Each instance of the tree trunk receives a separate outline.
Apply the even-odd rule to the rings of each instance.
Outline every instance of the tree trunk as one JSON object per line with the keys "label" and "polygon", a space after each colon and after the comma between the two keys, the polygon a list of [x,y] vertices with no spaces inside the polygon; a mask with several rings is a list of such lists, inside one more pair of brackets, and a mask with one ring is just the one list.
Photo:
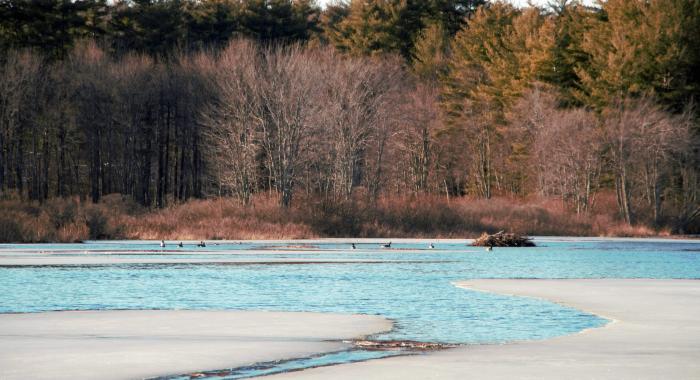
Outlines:
{"label": "tree trunk", "polygon": [[626,170],[624,167],[620,169],[616,183],[618,186],[618,201],[621,213],[624,219],[627,224],[632,224],[632,216],[629,193],[629,188]]}

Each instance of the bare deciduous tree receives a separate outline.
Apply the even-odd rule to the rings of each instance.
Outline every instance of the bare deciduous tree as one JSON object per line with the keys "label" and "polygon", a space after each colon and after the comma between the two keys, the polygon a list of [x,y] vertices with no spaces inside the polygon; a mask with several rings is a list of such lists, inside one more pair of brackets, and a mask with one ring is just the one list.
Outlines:
{"label": "bare deciduous tree", "polygon": [[577,213],[587,213],[592,206],[599,183],[599,178],[603,169],[603,140],[598,127],[598,121],[594,113],[583,108],[563,109],[558,108],[557,97],[549,87],[537,85],[523,95],[511,112],[511,124],[531,154],[530,164],[540,193],[544,196],[557,196],[574,208]]}
{"label": "bare deciduous tree", "polygon": [[658,222],[661,211],[663,182],[669,179],[669,161],[673,152],[682,152],[685,144],[690,138],[690,120],[687,115],[675,116],[669,113],[661,106],[648,96],[637,99],[621,99],[604,112],[605,134],[613,170],[620,212],[626,222],[633,223],[635,216],[633,198],[644,198],[651,208],[654,222]]}
{"label": "bare deciduous tree", "polygon": [[599,179],[602,169],[602,156],[603,142],[598,129],[596,116],[590,111],[580,108],[579,109],[561,110],[552,114],[545,124],[543,129],[538,131],[536,141],[538,161],[542,169],[541,173],[545,178],[542,182],[558,188],[558,194],[573,205],[577,213],[587,213],[591,208],[599,183]]}
{"label": "bare deciduous tree", "polygon": [[41,181],[45,179],[50,157],[45,153],[49,138],[46,128],[46,120],[42,123],[41,115],[48,84],[46,80],[47,67],[40,56],[31,52],[10,52],[4,60],[4,64],[0,72],[0,191],[10,188],[16,189],[21,196],[27,190],[31,199],[49,196],[48,193],[40,194]]}
{"label": "bare deciduous tree", "polygon": [[203,112],[201,120],[206,127],[207,154],[220,186],[236,195],[243,203],[247,204],[257,185],[258,179],[258,170],[257,159],[261,148],[257,134],[263,120],[253,118],[263,113],[260,94],[255,92],[256,82],[260,80],[258,70],[260,51],[249,41],[238,41],[228,46],[222,53],[219,60],[210,74],[216,91],[217,99]]}
{"label": "bare deciduous tree", "polygon": [[22,107],[27,98],[29,86],[33,86],[39,63],[37,59],[28,53],[12,52],[5,57],[4,63],[0,68],[0,192],[4,192],[8,188],[16,188],[21,194],[23,180],[18,166],[22,164],[18,145],[21,120]]}
{"label": "bare deciduous tree", "polygon": [[397,88],[401,71],[394,63],[367,58],[342,57],[330,50],[325,50],[323,63],[326,74],[324,92],[329,96],[322,100],[324,105],[321,123],[326,131],[330,146],[330,158],[332,162],[332,182],[335,195],[349,198],[354,187],[363,180],[363,168],[367,168],[367,152],[373,142],[379,145],[375,147],[382,152],[386,137],[385,130],[387,119],[386,115],[393,110],[390,100]]}
{"label": "bare deciduous tree", "polygon": [[283,207],[288,207],[292,200],[295,184],[305,163],[304,157],[308,153],[310,137],[319,127],[315,122],[317,115],[322,109],[322,84],[319,67],[315,63],[316,59],[313,54],[307,54],[301,46],[294,45],[285,47],[263,49],[260,80],[252,86],[253,92],[260,96],[261,106],[258,113],[252,112],[253,118],[260,121],[260,139],[266,160],[268,172],[274,188],[281,194],[280,203]]}
{"label": "bare deciduous tree", "polygon": [[244,201],[248,200],[256,181],[256,163],[259,156],[263,158],[269,187],[275,189],[280,195],[280,204],[285,207],[290,205],[296,183],[305,164],[312,135],[318,131],[318,115],[324,105],[322,101],[322,81],[317,52],[309,51],[298,45],[259,48],[246,41],[234,41],[224,52],[219,62],[222,68],[216,78],[220,92],[220,100],[204,117],[204,123],[210,127],[209,138],[214,144],[214,165],[219,168],[222,182],[229,184]]}
{"label": "bare deciduous tree", "polygon": [[430,183],[432,169],[434,165],[434,135],[441,125],[441,116],[437,101],[438,91],[432,86],[420,84],[406,92],[406,100],[402,103],[401,112],[398,116],[402,126],[399,131],[399,143],[403,158],[398,164],[405,169],[408,185],[415,193],[428,191],[430,187],[437,188],[440,184]]}

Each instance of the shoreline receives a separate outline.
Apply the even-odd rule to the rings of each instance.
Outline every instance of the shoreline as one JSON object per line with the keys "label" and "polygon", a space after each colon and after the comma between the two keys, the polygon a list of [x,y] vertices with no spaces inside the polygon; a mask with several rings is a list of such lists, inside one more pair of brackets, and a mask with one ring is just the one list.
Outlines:
{"label": "shoreline", "polygon": [[[347,379],[364,378],[397,379],[428,378],[461,379],[465,373],[479,373],[482,379],[524,378],[529,379],[591,378],[604,379],[624,379],[693,378],[700,374],[700,324],[693,317],[700,312],[700,280],[604,279],[482,279],[453,282],[455,286],[468,290],[542,299],[597,315],[610,321],[605,325],[542,341],[519,341],[502,344],[469,345],[422,355],[401,356],[325,367],[317,367],[269,376],[274,379]],[[74,379],[99,377],[108,379],[158,377],[189,373],[200,373],[278,360],[301,358],[348,349],[350,345],[342,341],[390,330],[393,322],[379,316],[306,313],[235,311],[203,311],[123,310],[119,311],[71,311],[0,314],[0,378]]]}
{"label": "shoreline", "polygon": [[[250,243],[261,244],[346,244],[356,243],[365,244],[380,244],[389,241],[400,244],[425,243],[469,244],[477,238],[401,238],[391,237],[369,238],[329,238],[287,239],[169,239],[164,239],[171,247],[180,242],[186,245],[195,245],[203,240],[207,242],[222,244],[246,244]],[[535,240],[546,242],[605,241],[620,242],[636,241],[655,242],[680,242],[697,243],[700,239],[700,235],[661,235],[650,236],[583,236],[561,235],[526,235]],[[71,242],[62,242],[58,241],[48,242],[2,242],[0,246],[43,245],[49,244],[56,245],[90,245],[101,244],[105,245],[114,244],[140,244],[147,245],[160,243],[160,239],[108,239],[106,240],[86,240]]]}
{"label": "shoreline", "polygon": [[478,373],[480,379],[631,379],[690,379],[700,377],[700,323],[695,318],[700,312],[700,280],[596,279],[560,280],[493,280],[459,281],[456,285],[472,290],[508,295],[540,298],[600,316],[611,321],[603,326],[568,335],[540,341],[522,341],[503,344],[467,346],[410,358],[399,357],[361,363],[354,363],[271,376],[270,379],[345,379],[368,378],[393,379],[463,379],[467,373]]}
{"label": "shoreline", "polygon": [[[483,288],[488,288],[488,284],[483,286],[480,281],[528,281],[535,280],[558,281],[590,281],[598,279],[574,278],[567,279],[490,279],[470,280],[458,281],[451,283],[456,287],[471,291],[494,294],[512,297],[516,297],[531,298],[553,303],[565,307],[571,308],[585,312],[605,320],[604,324],[600,326],[586,328],[575,333],[566,335],[543,340],[557,339],[569,336],[574,336],[578,334],[585,334],[596,330],[608,328],[621,321],[614,317],[582,308],[567,301],[557,300],[537,295],[526,295],[515,292],[508,293],[504,291],[496,290],[488,290]],[[531,343],[536,341],[517,341],[505,343],[508,344]],[[625,281],[630,280],[647,280],[656,281],[659,279],[624,279]],[[684,281],[688,279],[667,279],[670,280],[677,280]],[[475,281],[477,285],[472,285]]]}
{"label": "shoreline", "polygon": [[292,312],[157,310],[121,310],[117,311],[70,311],[0,314],[0,379],[109,379],[153,378],[206,371],[217,368],[233,368],[259,363],[303,357],[347,349],[352,346],[344,341],[391,330],[393,322],[379,316]]}
{"label": "shoreline", "polygon": [[[451,260],[449,256],[439,256],[443,253],[481,252],[483,248],[470,246],[472,239],[362,239],[263,240],[247,241],[226,240],[210,241],[209,247],[198,249],[187,245],[194,245],[194,241],[184,241],[187,246],[179,248],[170,240],[164,249],[158,248],[160,241],[131,241],[115,240],[68,244],[60,243],[48,247],[44,244],[0,244],[0,268],[64,266],[68,267],[142,264],[159,265],[292,265],[315,264],[367,264],[412,263],[410,255],[414,253],[431,254],[439,261]],[[699,240],[666,238],[609,238],[587,237],[535,237],[533,239],[538,246],[525,248],[497,248],[497,250],[523,249],[534,250],[545,248],[550,244],[567,243],[616,242],[670,243],[679,246],[685,244],[692,245],[692,249],[686,249],[688,253],[696,254],[700,252],[695,246]],[[402,257],[384,258],[360,256],[375,253],[406,254]],[[317,254],[342,254],[342,257],[324,258],[302,257]],[[228,250],[227,244],[238,247],[239,243],[261,245],[263,248],[246,246]],[[115,246],[128,243],[133,249],[109,249],[110,244]],[[395,246],[389,249],[380,249],[378,245],[391,240]],[[313,247],[314,244],[344,245],[340,247]],[[419,244],[419,247],[401,248],[400,244]],[[352,243],[358,244],[356,251],[350,248]],[[427,248],[430,243],[437,244],[435,249]],[[280,243],[279,247],[265,246]],[[274,257],[283,253],[285,258]],[[454,246],[439,246],[447,243]],[[427,262],[424,258],[418,262]],[[91,249],[99,245],[98,249]]]}

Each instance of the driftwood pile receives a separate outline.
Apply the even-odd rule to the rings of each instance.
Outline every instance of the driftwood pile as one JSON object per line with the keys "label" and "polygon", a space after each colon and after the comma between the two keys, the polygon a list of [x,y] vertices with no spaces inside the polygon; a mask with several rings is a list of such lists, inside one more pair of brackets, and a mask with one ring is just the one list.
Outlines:
{"label": "driftwood pile", "polygon": [[422,342],[406,340],[380,341],[364,340],[355,340],[352,344],[365,350],[376,351],[392,351],[396,350],[415,351],[434,351],[443,349],[456,347],[456,345],[450,344],[427,342]]}
{"label": "driftwood pile", "polygon": [[472,246],[487,247],[533,247],[536,245],[527,236],[523,236],[512,233],[506,233],[503,231],[491,235],[484,233],[472,243]]}

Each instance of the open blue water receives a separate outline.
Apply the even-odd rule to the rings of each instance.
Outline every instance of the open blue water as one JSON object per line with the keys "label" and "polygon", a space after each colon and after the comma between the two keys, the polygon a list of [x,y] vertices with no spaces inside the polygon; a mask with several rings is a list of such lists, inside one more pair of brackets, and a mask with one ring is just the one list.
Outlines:
{"label": "open blue water", "polygon": [[[469,291],[455,287],[452,281],[480,278],[700,278],[700,241],[617,239],[542,239],[535,248],[497,248],[491,252],[457,243],[436,244],[436,249],[428,250],[425,243],[394,243],[391,249],[383,249],[377,244],[362,244],[354,251],[345,243],[326,243],[290,248],[282,243],[211,244],[205,249],[191,246],[180,249],[172,245],[165,252],[154,242],[121,242],[56,245],[0,245],[0,255],[16,249],[65,255],[103,255],[105,251],[124,258],[137,257],[170,258],[179,261],[171,264],[133,264],[74,266],[0,267],[0,312],[33,312],[55,310],[154,309],[229,309],[355,313],[382,315],[395,321],[395,330],[372,338],[391,340],[409,340],[464,344],[490,343],[549,338],[603,325],[605,320],[583,312],[541,300]],[[310,264],[269,263],[263,264],[209,263],[191,264],[188,260],[202,258],[239,261],[311,259],[315,261],[342,261]],[[354,361],[352,355],[342,355],[344,361]]]}

